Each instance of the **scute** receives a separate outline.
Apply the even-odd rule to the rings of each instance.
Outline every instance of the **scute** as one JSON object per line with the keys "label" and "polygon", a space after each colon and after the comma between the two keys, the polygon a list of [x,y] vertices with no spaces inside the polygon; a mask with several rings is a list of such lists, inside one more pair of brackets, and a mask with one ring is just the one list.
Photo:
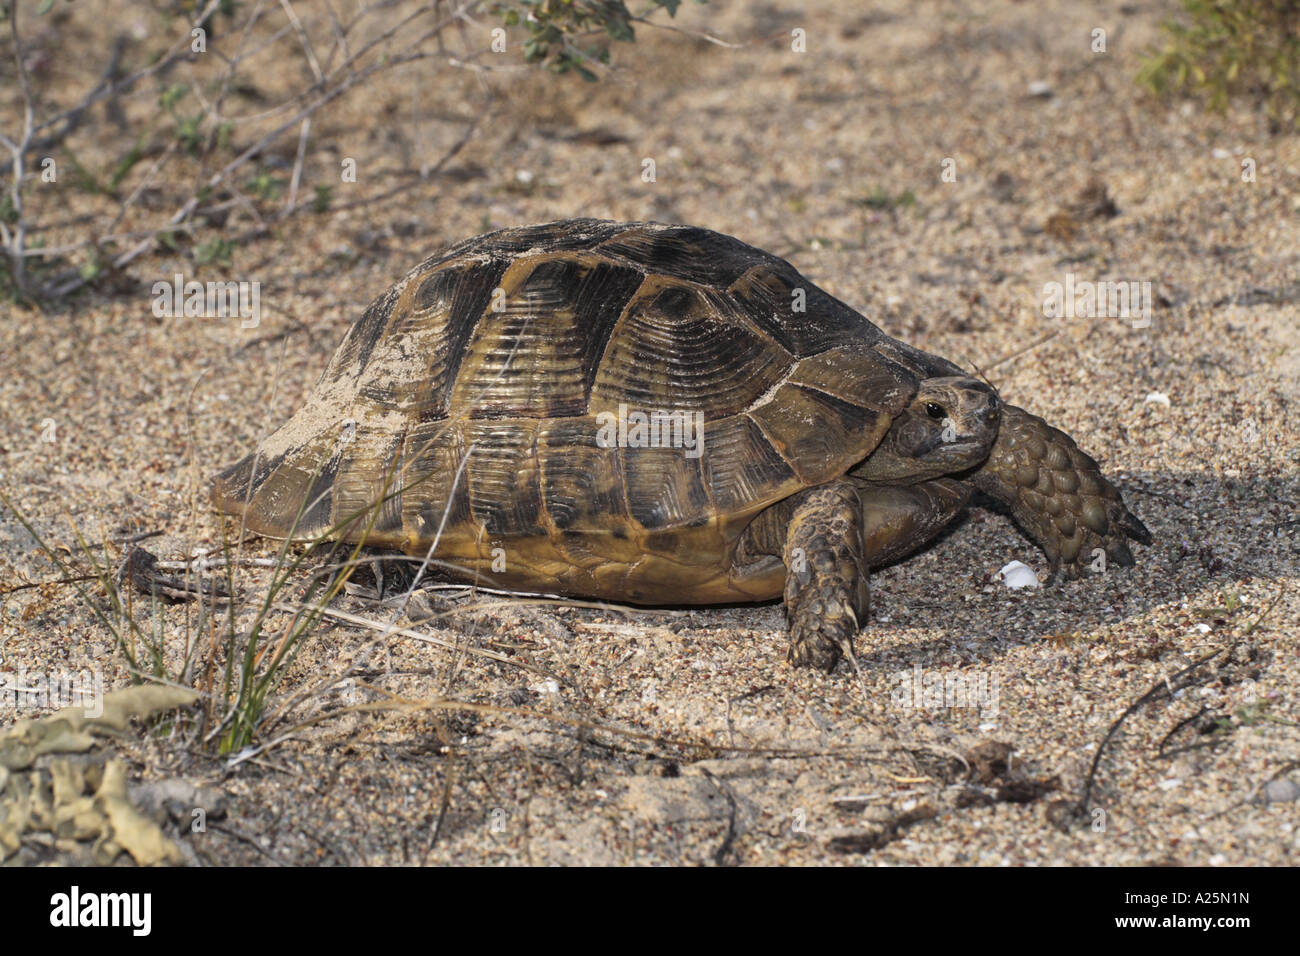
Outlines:
{"label": "scute", "polygon": [[743,412],[781,381],[794,358],[773,341],[739,320],[727,303],[702,288],[657,276],[648,279],[626,310],[603,355],[590,396],[592,410],[617,412],[619,404],[644,412],[668,408],[702,412],[707,421]]}
{"label": "scute", "polygon": [[602,253],[642,267],[650,274],[687,281],[713,288],[724,289],[738,276],[761,260],[773,258],[735,239],[695,227],[634,224],[600,244],[597,248]]}
{"label": "scute", "polygon": [[756,264],[730,282],[726,290],[729,297],[762,331],[786,350],[799,357],[807,357],[838,346],[874,344],[885,338],[881,332],[858,313],[809,282],[783,260],[772,260]]}
{"label": "scute", "polygon": [[777,450],[755,421],[749,415],[737,415],[707,425],[705,429],[705,447],[710,450],[704,460],[709,493],[721,513],[742,512],[775,492],[779,498],[798,490],[804,484],[790,464]]}
{"label": "scute", "polygon": [[592,418],[579,417],[543,422],[538,435],[538,459],[541,465],[543,508],[559,531],[592,532],[610,529],[616,518],[627,512],[621,459],[618,447],[600,447],[597,442],[599,427]]}
{"label": "scute", "polygon": [[[845,463],[844,450],[862,448],[861,436],[883,436],[889,425],[890,418],[871,408],[853,404],[813,388],[789,381],[778,389],[773,399],[749,414],[768,440],[806,486],[820,484],[842,474],[852,462]],[[865,457],[865,453],[855,456],[854,461]]]}
{"label": "scute", "polygon": [[706,490],[699,459],[684,456],[682,449],[669,447],[648,447],[644,448],[620,448],[626,498],[631,516],[646,530],[658,530],[698,524],[708,520],[715,512]]}
{"label": "scute", "polygon": [[537,422],[525,419],[507,421],[476,421],[465,425],[465,433],[471,449],[466,470],[467,484],[473,516],[489,536],[507,535],[530,536],[543,534],[540,513],[541,503],[540,474],[536,459]]}
{"label": "scute", "polygon": [[[360,396],[380,407],[397,409],[427,422],[448,416],[451,386],[457,379],[468,344],[503,277],[509,262],[501,260],[452,262],[419,283],[411,285],[395,309],[375,356],[375,367],[360,379]],[[330,370],[339,375],[347,375],[346,361],[331,364]]]}
{"label": "scute", "polygon": [[517,260],[503,277],[496,302],[482,313],[462,360],[449,402],[451,408],[466,410],[470,418],[526,417],[539,418],[566,417],[585,414],[602,354],[626,304],[646,279],[640,271],[599,260],[557,255],[545,255]]}

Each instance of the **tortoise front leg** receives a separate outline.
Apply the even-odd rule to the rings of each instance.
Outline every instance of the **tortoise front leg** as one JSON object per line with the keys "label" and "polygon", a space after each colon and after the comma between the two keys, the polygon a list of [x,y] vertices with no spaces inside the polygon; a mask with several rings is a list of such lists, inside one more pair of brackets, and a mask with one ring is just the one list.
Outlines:
{"label": "tortoise front leg", "polygon": [[1118,565],[1133,566],[1134,560],[1126,538],[1150,545],[1153,537],[1140,520],[1128,510],[1118,490],[1101,472],[1095,460],[1079,449],[1073,439],[1036,416],[1009,404],[1004,406],[997,440],[985,464],[970,478],[975,487],[1008,505],[1017,522],[1046,553],[1053,572],[1072,579],[1090,570],[1099,550]]}
{"label": "tortoise front leg", "polygon": [[788,526],[783,557],[787,570],[784,600],[791,641],[787,659],[796,666],[814,666],[830,672],[842,654],[852,655],[852,641],[869,610],[869,596],[866,572],[862,503],[854,486],[846,481],[838,481],[802,492],[794,502],[794,510]]}
{"label": "tortoise front leg", "polygon": [[810,665],[830,670],[842,655],[851,653],[853,638],[867,618],[869,607],[867,572],[919,548],[940,532],[965,506],[972,492],[968,485],[953,479],[939,479],[907,487],[875,486],[858,482],[841,481],[809,490],[794,499],[794,509],[787,528],[784,555],[787,572],[784,603],[792,639],[788,659],[797,666]]}

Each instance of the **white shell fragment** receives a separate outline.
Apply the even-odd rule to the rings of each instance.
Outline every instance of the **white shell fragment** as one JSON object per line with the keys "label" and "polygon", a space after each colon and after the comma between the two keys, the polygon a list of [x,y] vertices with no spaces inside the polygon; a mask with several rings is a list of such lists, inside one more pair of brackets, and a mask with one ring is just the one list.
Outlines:
{"label": "white shell fragment", "polygon": [[1143,404],[1160,404],[1166,407],[1170,407],[1171,401],[1168,395],[1162,392],[1155,391],[1147,395]]}
{"label": "white shell fragment", "polygon": [[1007,589],[1016,590],[1028,587],[1036,588],[1041,586],[1039,579],[1033,569],[1018,561],[1012,561],[1000,569],[999,573]]}

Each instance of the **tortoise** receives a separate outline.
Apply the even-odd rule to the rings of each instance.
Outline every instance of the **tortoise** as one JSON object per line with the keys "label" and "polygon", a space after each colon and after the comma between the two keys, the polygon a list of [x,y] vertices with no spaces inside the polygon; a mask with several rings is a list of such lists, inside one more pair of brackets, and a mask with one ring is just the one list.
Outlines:
{"label": "tortoise", "polygon": [[374,301],[346,333],[305,406],[250,454],[213,478],[212,502],[261,535],[296,541],[324,537],[420,556],[457,576],[511,590],[652,605],[739,603],[784,598],[791,663],[832,669],[868,617],[868,572],[923,547],[963,510],[977,490],[997,499],[1046,554],[1054,578],[1135,562],[1126,539],[1149,544],[1152,537],[1090,457],[1065,433],[1001,399],[995,388],[952,363],[892,338],[779,258],[723,234],[684,225],[575,219],[490,232],[427,259]]}

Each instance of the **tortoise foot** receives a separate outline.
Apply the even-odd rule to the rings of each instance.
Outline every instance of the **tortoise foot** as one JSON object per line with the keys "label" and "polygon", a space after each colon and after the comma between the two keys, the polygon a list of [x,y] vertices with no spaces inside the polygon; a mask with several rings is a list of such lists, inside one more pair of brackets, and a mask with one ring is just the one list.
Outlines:
{"label": "tortoise foot", "polygon": [[793,607],[787,603],[787,614],[791,639],[787,659],[794,666],[807,666],[830,672],[842,657],[852,654],[852,642],[859,629],[857,614],[840,589],[826,588],[818,591],[806,590],[798,596]]}

